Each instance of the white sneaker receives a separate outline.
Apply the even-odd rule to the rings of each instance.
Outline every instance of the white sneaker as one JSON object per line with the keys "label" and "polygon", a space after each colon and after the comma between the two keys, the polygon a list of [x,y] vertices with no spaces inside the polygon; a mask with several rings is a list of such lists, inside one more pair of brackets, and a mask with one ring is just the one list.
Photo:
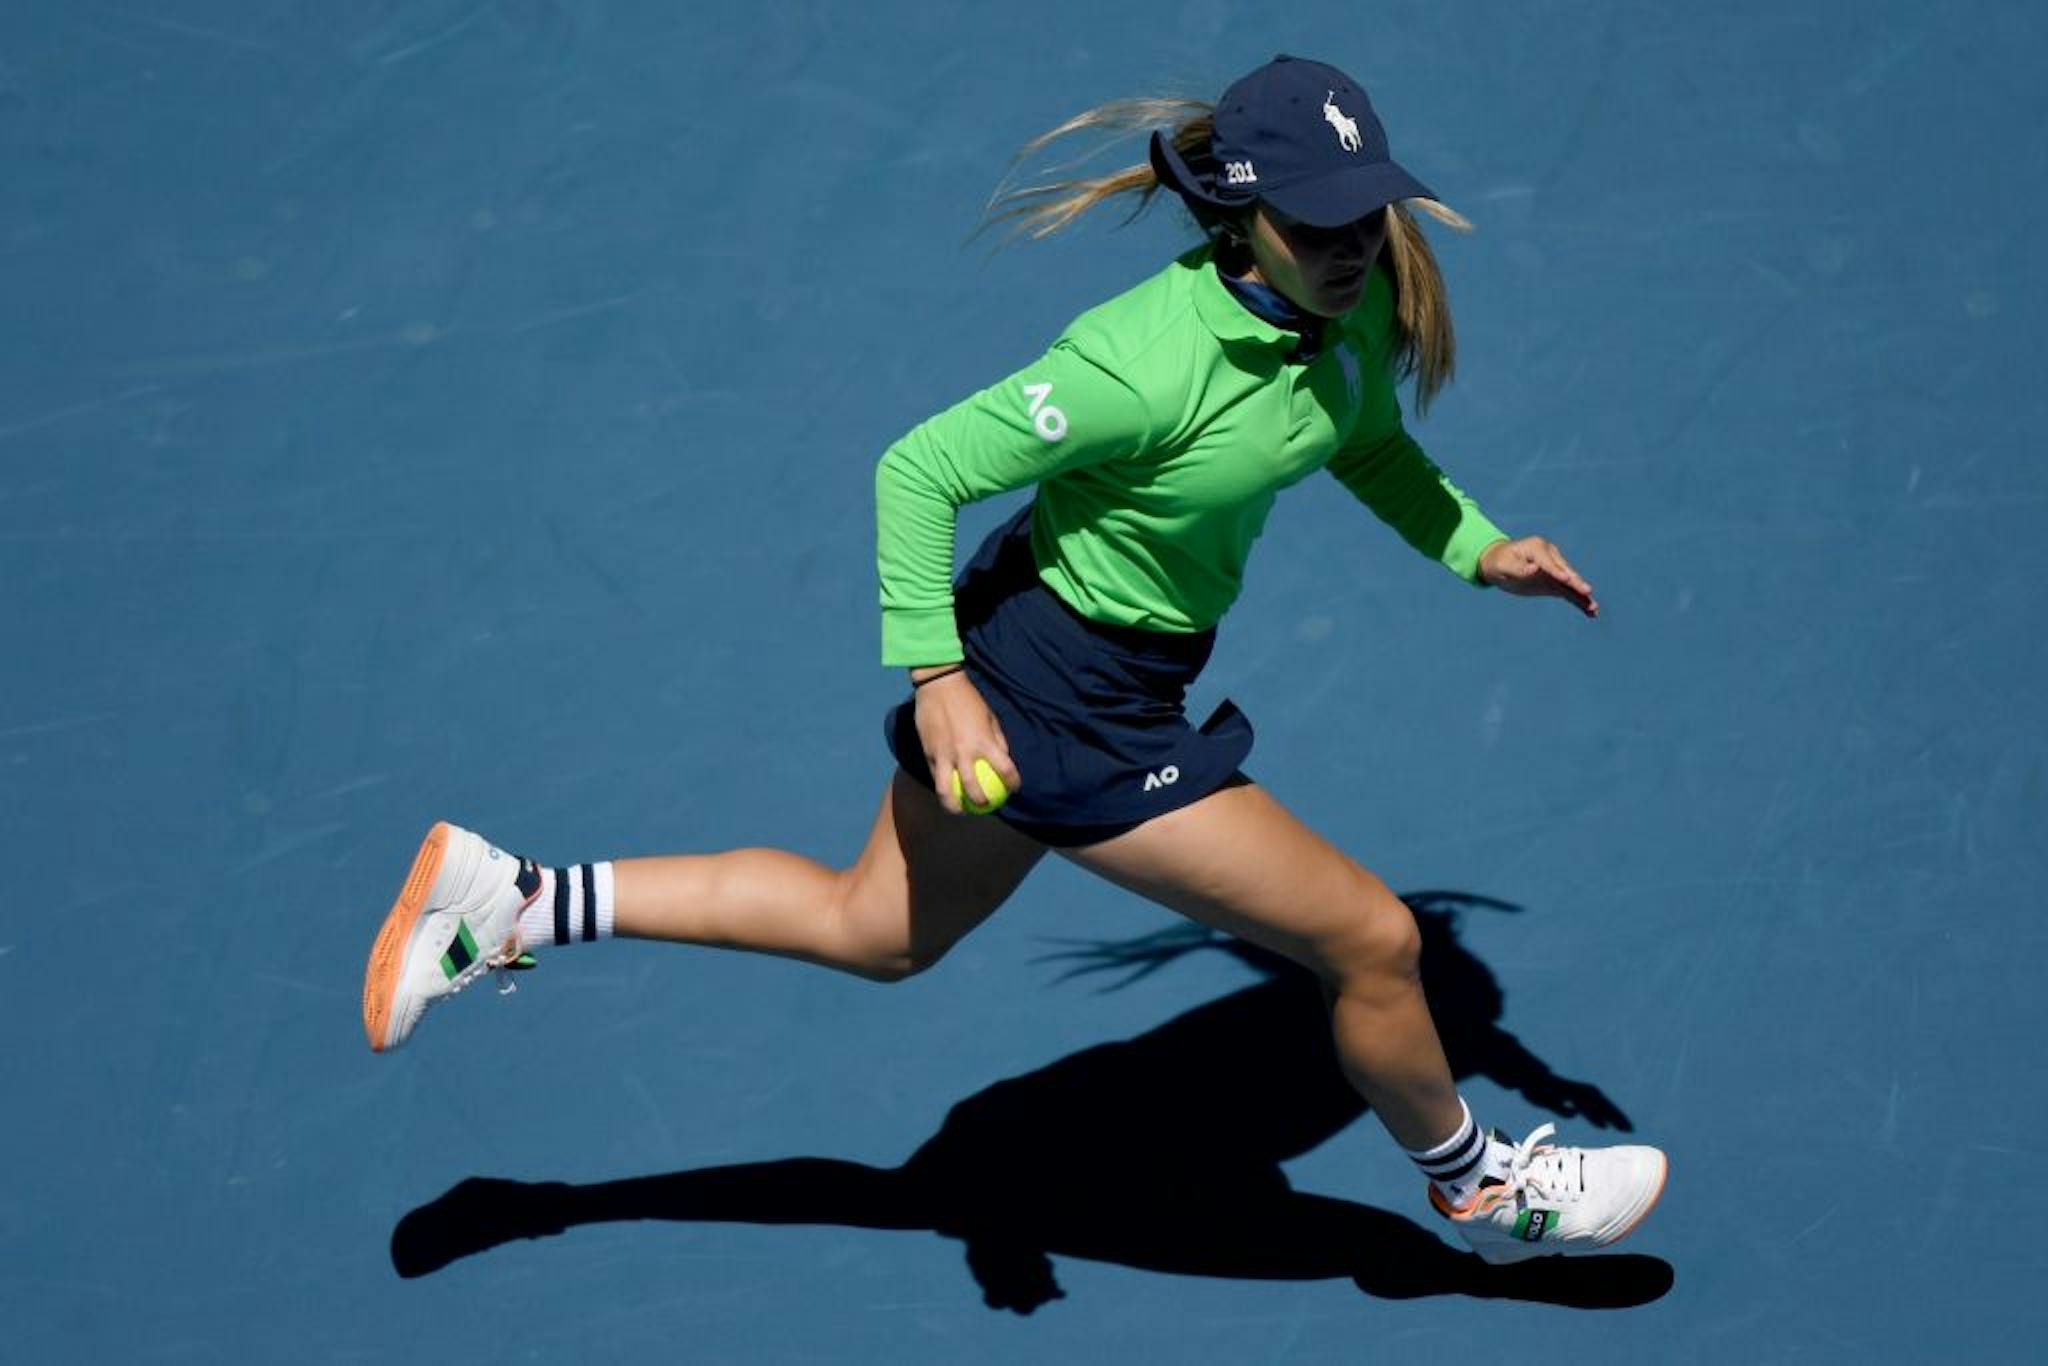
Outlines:
{"label": "white sneaker", "polygon": [[1453,1207],[1432,1183],[1429,1196],[1437,1211],[1449,1219],[1472,1250],[1489,1263],[1505,1264],[1545,1255],[1580,1253],[1604,1248],[1622,1238],[1646,1217],[1662,1192],[1668,1172],[1668,1158],[1657,1148],[1635,1145],[1594,1148],[1567,1148],[1542,1143],[1556,1128],[1546,1122],[1515,1148],[1507,1180],[1486,1177],[1477,1193],[1462,1206]]}
{"label": "white sneaker", "polygon": [[[428,1006],[459,991],[489,970],[523,966],[517,931],[519,914],[541,891],[539,867],[504,853],[476,834],[442,822],[429,831],[394,904],[377,935],[366,966],[362,1017],[371,1050],[383,1052],[403,1044]],[[501,977],[504,990],[510,990],[510,979]]]}

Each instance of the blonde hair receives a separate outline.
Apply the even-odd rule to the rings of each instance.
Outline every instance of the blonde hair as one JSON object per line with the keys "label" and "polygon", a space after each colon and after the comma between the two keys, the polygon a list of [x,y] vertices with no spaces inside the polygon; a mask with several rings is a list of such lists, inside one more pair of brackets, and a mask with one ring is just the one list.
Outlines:
{"label": "blonde hair", "polygon": [[[1455,230],[1470,231],[1473,225],[1456,211],[1433,199],[1419,198],[1388,205],[1386,248],[1381,259],[1393,282],[1398,340],[1395,355],[1398,375],[1415,378],[1416,410],[1423,413],[1455,372],[1456,344],[1447,295],[1439,268],[1416,215],[1416,210]],[[1103,174],[1071,176],[1010,189],[999,186],[985,213],[983,229],[1007,224],[1007,238],[1042,239],[1062,230],[1101,203],[1121,195],[1136,196],[1125,223],[1141,215],[1165,186],[1149,160]],[[1190,98],[1152,97],[1111,101],[1076,115],[1025,143],[1013,159],[1013,170],[1062,138],[1081,133],[1107,134],[1112,139],[1158,128],[1197,176],[1213,176],[1213,103]],[[1197,223],[1212,240],[1243,222],[1208,206],[1185,200]]]}

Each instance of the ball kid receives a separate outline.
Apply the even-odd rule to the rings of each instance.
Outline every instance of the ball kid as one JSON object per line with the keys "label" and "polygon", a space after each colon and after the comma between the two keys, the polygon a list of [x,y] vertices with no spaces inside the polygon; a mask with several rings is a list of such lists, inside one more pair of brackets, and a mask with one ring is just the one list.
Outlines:
{"label": "ball kid", "polygon": [[[1190,918],[1289,957],[1322,979],[1343,1072],[1424,1178],[1429,1205],[1488,1262],[1604,1248],[1640,1224],[1662,1191],[1668,1163],[1652,1146],[1563,1147],[1545,1123],[1519,1142],[1481,1126],[1456,1086],[1421,988],[1416,919],[1365,863],[1312,830],[1244,770],[1253,730],[1231,703],[1194,725],[1183,709],[1279,492],[1298,484],[1352,500],[1464,583],[1598,614],[1593,588],[1550,540],[1501,531],[1407,432],[1396,388],[1410,382],[1420,412],[1452,377],[1455,341],[1444,286],[1420,221],[1464,222],[1397,161],[1363,87],[1332,65],[1281,56],[1230,84],[1217,102],[1125,100],[1077,115],[1030,146],[1083,130],[1151,129],[1147,160],[1116,172],[1033,187],[1008,196],[999,217],[1042,237],[1109,199],[1177,196],[1202,232],[1199,243],[1123,293],[1081,313],[1037,360],[925,421],[882,453],[875,478],[882,661],[907,670],[907,690],[881,727],[893,761],[865,847],[846,868],[762,848],[545,867],[444,822],[431,830],[374,942],[366,974],[363,1021],[373,1050],[407,1043],[428,1009],[494,969],[611,936],[781,954],[887,983],[927,969],[1004,903],[1048,852]],[[964,504],[1028,487],[1033,497],[954,572],[956,514]]]}

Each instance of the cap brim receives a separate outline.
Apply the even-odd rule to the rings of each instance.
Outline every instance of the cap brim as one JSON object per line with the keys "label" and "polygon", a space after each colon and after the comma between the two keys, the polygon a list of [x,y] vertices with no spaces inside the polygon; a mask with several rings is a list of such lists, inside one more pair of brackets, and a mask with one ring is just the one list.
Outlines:
{"label": "cap brim", "polygon": [[1334,228],[1356,221],[1394,201],[1417,198],[1435,198],[1434,193],[1393,161],[1346,167],[1332,174],[1260,193],[1260,197],[1292,219],[1313,227]]}

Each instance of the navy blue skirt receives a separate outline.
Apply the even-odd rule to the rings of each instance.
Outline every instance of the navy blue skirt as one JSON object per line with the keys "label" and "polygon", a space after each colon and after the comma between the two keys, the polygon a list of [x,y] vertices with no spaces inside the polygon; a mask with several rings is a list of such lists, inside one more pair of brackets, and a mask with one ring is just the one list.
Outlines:
{"label": "navy blue skirt", "polygon": [[[996,715],[1023,783],[997,814],[1011,826],[1047,845],[1067,847],[1101,842],[1232,783],[1253,742],[1251,723],[1235,705],[1226,701],[1198,728],[1187,723],[1184,696],[1213,651],[1215,632],[1169,633],[1106,625],[1083,618],[1040,581],[1031,542],[1032,507],[1028,505],[986,539],[955,584],[955,611],[970,679]],[[934,786],[915,726],[913,697],[890,709],[884,734],[903,771],[927,788]]]}

